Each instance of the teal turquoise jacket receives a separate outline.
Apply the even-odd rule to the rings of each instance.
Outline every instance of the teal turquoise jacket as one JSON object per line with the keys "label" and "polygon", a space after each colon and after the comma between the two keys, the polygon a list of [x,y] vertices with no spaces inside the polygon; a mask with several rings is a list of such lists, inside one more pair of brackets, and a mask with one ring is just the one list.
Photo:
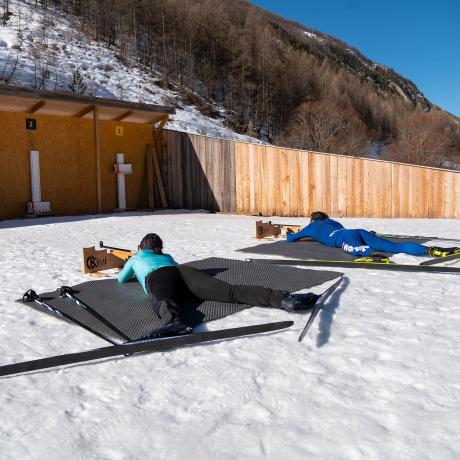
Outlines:
{"label": "teal turquoise jacket", "polygon": [[146,279],[149,274],[162,267],[169,266],[173,266],[177,265],[176,261],[168,254],[158,254],[151,250],[141,250],[135,254],[135,255],[128,259],[118,276],[118,283],[124,283],[130,280],[135,275],[137,279],[142,286],[145,292],[148,293],[146,286]]}

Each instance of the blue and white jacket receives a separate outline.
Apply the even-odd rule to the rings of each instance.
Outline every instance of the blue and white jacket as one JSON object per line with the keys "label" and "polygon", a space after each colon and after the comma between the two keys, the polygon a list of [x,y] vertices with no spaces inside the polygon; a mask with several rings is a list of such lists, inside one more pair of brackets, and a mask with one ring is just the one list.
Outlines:
{"label": "blue and white jacket", "polygon": [[305,237],[309,237],[329,247],[341,247],[343,242],[341,232],[346,229],[338,222],[332,219],[326,219],[324,220],[316,220],[312,222],[297,233],[290,234],[286,237],[288,242],[293,242]]}

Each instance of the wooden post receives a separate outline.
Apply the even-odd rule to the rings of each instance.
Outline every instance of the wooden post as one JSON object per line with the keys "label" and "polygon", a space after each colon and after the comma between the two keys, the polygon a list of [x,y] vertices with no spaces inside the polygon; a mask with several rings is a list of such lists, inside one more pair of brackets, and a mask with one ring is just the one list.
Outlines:
{"label": "wooden post", "polygon": [[97,195],[97,212],[101,214],[102,208],[102,202],[101,179],[100,153],[100,141],[99,124],[99,120],[98,115],[99,111],[97,106],[94,106],[93,115],[94,140],[95,146],[96,175]]}
{"label": "wooden post", "polygon": [[156,184],[162,208],[168,208],[168,203],[161,174],[157,153],[161,147],[161,132],[163,127],[169,120],[169,115],[162,118],[158,126],[158,127],[153,126],[153,141],[152,145],[148,144],[146,146],[147,177],[148,197],[148,204],[150,208],[155,208],[155,202],[154,185]]}
{"label": "wooden post", "polygon": [[151,150],[151,156],[153,163],[153,167],[155,174],[156,182],[160,197],[162,207],[167,209],[168,203],[165,191],[158,160],[157,154],[156,152],[160,145],[160,140],[157,136],[156,140],[155,145]]}
{"label": "wooden post", "polygon": [[161,131],[166,123],[169,121],[169,115],[167,115],[161,120],[157,128],[154,127],[154,132],[153,136],[154,142],[156,138],[157,138],[161,135]]}

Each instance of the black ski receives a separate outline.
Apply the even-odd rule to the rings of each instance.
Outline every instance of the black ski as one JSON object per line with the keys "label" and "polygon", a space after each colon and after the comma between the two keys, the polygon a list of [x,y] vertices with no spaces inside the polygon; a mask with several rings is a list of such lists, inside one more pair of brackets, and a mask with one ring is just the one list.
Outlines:
{"label": "black ski", "polygon": [[410,235],[385,234],[383,234],[377,233],[377,235],[384,238],[405,239],[410,239],[414,240],[421,239],[419,240],[440,241],[458,243],[460,243],[460,239],[453,239],[445,238],[434,236]]}
{"label": "black ski", "polygon": [[218,340],[241,337],[247,335],[276,331],[289,327],[293,325],[293,321],[285,321],[281,322],[267,323],[213,331],[194,333],[180,336],[149,340],[128,342],[123,344],[100,348],[82,352],[61,355],[18,363],[0,366],[0,376],[5,376],[56,367],[66,365],[85,362],[115,356],[123,355],[128,356],[134,353],[147,352],[162,352],[189,345],[196,344],[205,343]]}
{"label": "black ski", "polygon": [[245,260],[255,263],[283,265],[302,266],[340,267],[345,268],[371,269],[395,271],[418,272],[447,273],[460,273],[460,269],[459,267],[413,264],[381,263],[383,262],[363,262],[336,260],[290,259],[254,259],[250,258]]}
{"label": "black ski", "polygon": [[319,312],[324,305],[326,301],[330,296],[337,288],[341,284],[344,275],[342,274],[338,280],[319,296],[314,306],[307,323],[305,327],[300,335],[298,339],[299,342],[303,340],[303,339],[307,333]]}
{"label": "black ski", "polygon": [[435,258],[430,259],[423,262],[422,261],[420,265],[427,266],[440,264],[446,262],[455,260],[460,259],[460,254],[453,254],[448,256]]}

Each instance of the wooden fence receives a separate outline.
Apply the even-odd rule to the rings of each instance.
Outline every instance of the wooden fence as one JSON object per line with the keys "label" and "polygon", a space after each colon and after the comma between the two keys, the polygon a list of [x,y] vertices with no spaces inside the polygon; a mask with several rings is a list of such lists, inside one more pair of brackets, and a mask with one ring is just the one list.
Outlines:
{"label": "wooden fence", "polygon": [[352,217],[441,218],[460,218],[460,172],[375,160],[311,152],[224,140],[172,131],[164,131],[159,159],[170,207],[193,209],[201,208],[219,211],[281,216],[306,216],[315,210],[321,210],[333,216]]}

